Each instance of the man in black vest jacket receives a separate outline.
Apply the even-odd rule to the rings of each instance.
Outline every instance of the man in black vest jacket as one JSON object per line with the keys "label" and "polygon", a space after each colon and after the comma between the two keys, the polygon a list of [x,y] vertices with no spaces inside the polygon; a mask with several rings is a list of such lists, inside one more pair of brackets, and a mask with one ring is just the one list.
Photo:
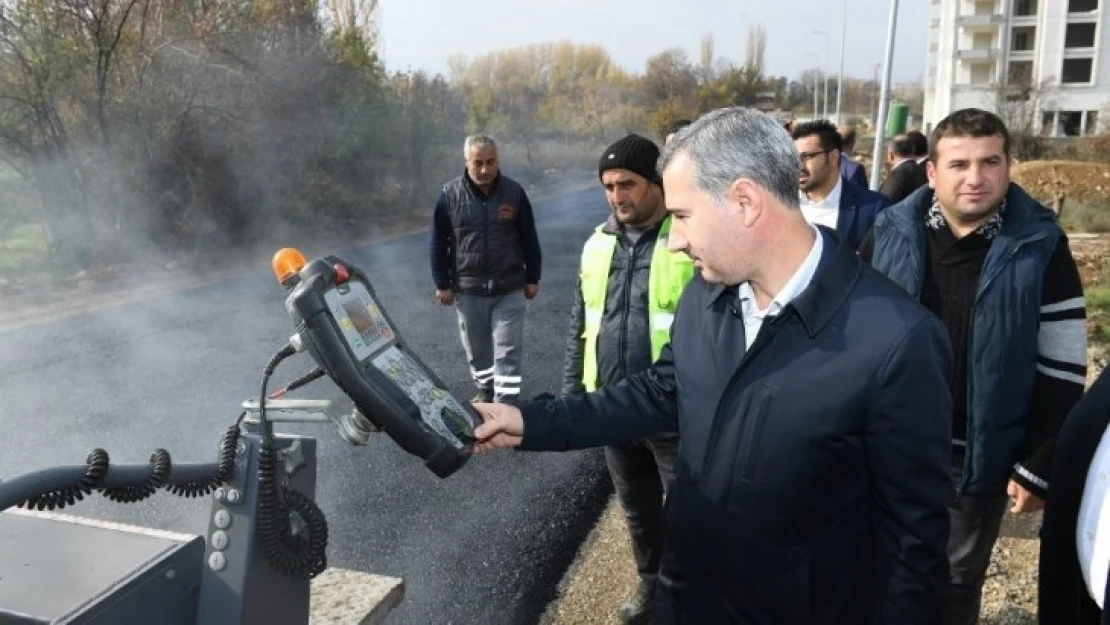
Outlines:
{"label": "man in black vest jacket", "polygon": [[443,186],[435,207],[431,230],[431,264],[437,299],[443,306],[456,305],[461,337],[478,392],[475,401],[514,403],[519,399],[522,380],[523,327],[527,301],[538,295],[541,270],[541,253],[531,204],[521,185],[500,173],[497,145],[487,134],[467,137],[464,146],[466,168],[463,174]]}

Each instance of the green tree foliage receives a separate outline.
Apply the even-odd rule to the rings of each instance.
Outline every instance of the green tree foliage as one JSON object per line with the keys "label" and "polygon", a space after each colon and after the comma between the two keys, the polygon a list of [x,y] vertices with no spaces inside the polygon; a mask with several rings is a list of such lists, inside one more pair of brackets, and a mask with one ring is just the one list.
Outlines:
{"label": "green tree foliage", "polygon": [[[0,0],[0,159],[20,173],[38,196],[42,221],[59,272],[155,253],[173,254],[240,247],[282,235],[282,227],[308,233],[323,229],[359,236],[402,209],[427,211],[439,183],[461,171],[462,141],[467,132],[490,132],[513,154],[505,166],[530,183],[552,167],[592,166],[598,149],[627,131],[660,135],[669,123],[721,106],[760,104],[770,92],[775,106],[788,108],[812,102],[812,82],[764,76],[762,28],[752,27],[742,66],[715,57],[712,38],[703,39],[695,63],[681,49],[666,50],[648,60],[638,75],[618,66],[602,46],[550,42],[451,60],[449,76],[413,71],[389,74],[375,50],[376,0]],[[859,106],[864,88],[847,82],[845,107]]]}

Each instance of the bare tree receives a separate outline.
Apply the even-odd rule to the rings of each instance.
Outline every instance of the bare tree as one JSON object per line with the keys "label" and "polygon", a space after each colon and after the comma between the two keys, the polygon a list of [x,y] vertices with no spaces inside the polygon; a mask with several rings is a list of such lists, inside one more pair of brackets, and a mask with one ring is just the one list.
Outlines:
{"label": "bare tree", "polygon": [[327,6],[330,19],[330,25],[335,31],[354,30],[362,34],[365,39],[370,45],[375,46],[379,44],[379,0],[327,0]]}
{"label": "bare tree", "polygon": [[764,77],[765,68],[766,33],[764,27],[760,24],[753,24],[749,26],[746,47],[746,55],[743,69],[749,80],[753,81]]}
{"label": "bare tree", "polygon": [[697,72],[690,63],[684,51],[677,48],[672,48],[649,58],[643,78],[643,84],[649,97],[654,104],[672,99],[689,97],[697,86]]}
{"label": "bare tree", "polygon": [[1038,117],[1042,108],[1046,105],[1044,84],[1035,84],[1030,75],[1010,75],[1008,82],[996,86],[990,96],[994,109],[1009,131],[1011,138],[1013,156],[1019,160],[1032,160],[1040,157],[1043,152],[1043,145],[1038,133]]}
{"label": "bare tree", "polygon": [[710,83],[716,78],[715,55],[715,46],[712,34],[707,34],[701,39],[699,47],[699,63],[698,67],[700,84],[705,85]]}

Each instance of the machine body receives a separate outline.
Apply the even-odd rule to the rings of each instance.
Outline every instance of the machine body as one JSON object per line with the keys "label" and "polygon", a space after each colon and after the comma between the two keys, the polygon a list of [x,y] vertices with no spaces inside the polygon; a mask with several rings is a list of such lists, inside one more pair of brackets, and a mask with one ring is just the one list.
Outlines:
{"label": "machine body", "polygon": [[[222,439],[217,463],[173,463],[167,450],[154,450],[148,464],[110,465],[107,451],[95,448],[82,465],[45,468],[0,482],[0,623],[105,625],[121,623],[302,625],[309,620],[311,580],[326,568],[327,523],[315,502],[316,452],[315,438],[273,433],[273,422],[333,423],[343,438],[356,445],[366,445],[375,429],[382,430],[443,479],[458,470],[470,457],[479,416],[471,406],[454,398],[432,371],[406,346],[363,272],[333,256],[307,262],[296,250],[273,264],[286,293],[285,308],[297,327],[297,334],[266,366],[259,398],[243,401],[243,413]],[[211,508],[204,536],[179,535],[52,514],[97,492],[120,504],[144,500],[162,490],[184,497],[211,496]],[[327,400],[266,399],[266,383],[279,362],[305,349],[320,368],[283,389],[281,393],[327,374],[354,402],[357,410],[341,416]],[[11,506],[22,506],[39,512],[6,511]]]}

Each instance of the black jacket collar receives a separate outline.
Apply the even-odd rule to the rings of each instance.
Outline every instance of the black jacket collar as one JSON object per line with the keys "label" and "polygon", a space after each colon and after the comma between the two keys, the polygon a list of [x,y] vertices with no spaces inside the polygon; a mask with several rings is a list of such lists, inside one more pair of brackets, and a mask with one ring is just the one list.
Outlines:
{"label": "black jacket collar", "polygon": [[[817,226],[823,240],[822,255],[816,272],[811,282],[786,308],[795,310],[810,337],[815,336],[833,317],[851,292],[862,271],[862,262],[850,245],[841,245],[836,233],[822,226]],[[711,305],[727,293],[736,298],[736,286],[717,284],[711,287],[707,304]]]}

